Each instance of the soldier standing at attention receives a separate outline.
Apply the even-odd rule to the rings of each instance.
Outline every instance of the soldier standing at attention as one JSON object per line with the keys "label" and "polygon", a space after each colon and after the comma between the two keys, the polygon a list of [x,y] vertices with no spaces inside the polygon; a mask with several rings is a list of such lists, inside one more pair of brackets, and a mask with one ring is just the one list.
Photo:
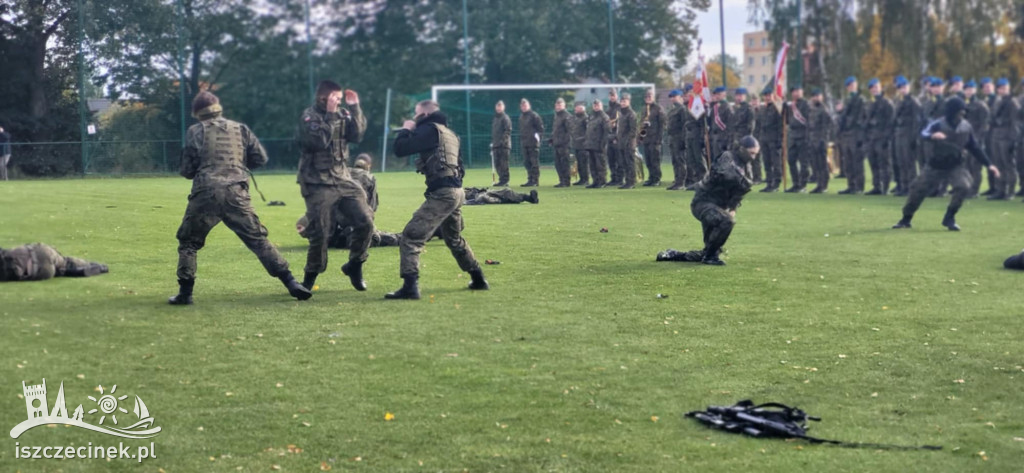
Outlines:
{"label": "soldier standing at attention", "polygon": [[845,166],[845,174],[847,178],[847,189],[837,193],[841,194],[862,194],[864,189],[864,156],[862,152],[862,142],[865,138],[863,134],[866,114],[866,104],[858,89],[858,83],[855,77],[851,76],[846,79],[845,84],[848,95],[840,116],[839,135],[842,161]]}
{"label": "soldier standing at attention", "polygon": [[685,158],[685,145],[683,124],[684,114],[688,113],[683,104],[683,92],[679,89],[674,89],[669,94],[672,104],[671,108],[667,115],[667,133],[669,138],[670,154],[672,162],[674,178],[673,183],[667,190],[678,190],[684,188],[686,184],[686,178],[687,168]]}
{"label": "soldier standing at attention", "polygon": [[1020,107],[1016,100],[1010,93],[1009,79],[1001,78],[996,82],[998,101],[992,110],[991,127],[991,134],[992,156],[994,163],[1003,173],[1002,177],[995,176],[996,191],[987,200],[1009,200],[1013,198],[1017,177],[1017,169],[1014,160],[1013,148],[1017,138]]}
{"label": "soldier standing at attention", "polygon": [[[729,140],[733,147],[737,146],[741,138],[749,135],[753,136],[755,126],[756,122],[754,109],[747,100],[748,96],[748,91],[744,88],[737,88],[734,93],[734,99],[735,103],[729,127],[731,137]],[[752,167],[756,164],[756,155],[747,166],[747,176],[754,180],[754,175]]]}
{"label": "soldier standing at attention", "polygon": [[424,174],[427,187],[425,195],[426,199],[403,230],[400,242],[400,274],[404,282],[401,288],[386,295],[386,299],[419,299],[419,257],[426,241],[440,227],[444,241],[462,270],[468,272],[472,279],[469,290],[488,290],[489,285],[470,247],[460,234],[464,226],[461,209],[466,196],[461,182],[464,175],[461,157],[460,140],[447,126],[447,119],[436,102],[427,100],[417,104],[415,108],[415,120],[407,120],[395,139],[394,150],[398,157],[420,154],[416,161],[417,172]]}
{"label": "soldier standing at attention", "polygon": [[944,103],[945,114],[943,118],[931,122],[921,133],[922,138],[933,141],[934,146],[928,162],[922,173],[912,184],[903,212],[903,218],[891,228],[898,229],[911,228],[911,220],[923,201],[943,179],[947,181],[953,186],[953,195],[941,225],[952,231],[960,231],[955,219],[955,215],[970,192],[971,178],[964,165],[964,152],[968,151],[984,164],[998,178],[1000,174],[999,169],[990,163],[987,155],[976,139],[969,123],[963,119],[965,112],[965,103],[958,97],[952,97]]}
{"label": "soldier standing at attention", "polygon": [[15,281],[33,281],[44,280],[56,277],[89,277],[109,272],[106,264],[87,261],[79,258],[64,256],[51,246],[41,243],[35,243],[8,249],[0,249],[0,282]]}
{"label": "soldier standing at attention", "polygon": [[590,178],[590,170],[589,163],[585,149],[587,116],[584,102],[577,102],[574,107],[574,114],[571,120],[571,136],[572,148],[574,148],[577,165],[577,173],[579,177],[577,182],[573,183],[574,186],[585,186],[589,184]]}
{"label": "soldier standing at attention", "polygon": [[498,181],[497,186],[507,186],[510,178],[509,173],[509,157],[511,149],[511,135],[512,127],[510,118],[505,112],[505,106],[504,102],[499,100],[495,106],[495,115],[492,120],[491,137],[491,149],[495,170],[498,176]]}
{"label": "soldier standing at attention", "polygon": [[892,178],[892,170],[891,147],[893,136],[894,114],[895,110],[891,101],[885,96],[879,79],[873,77],[868,84],[869,90],[873,101],[870,108],[868,121],[869,165],[871,169],[873,181],[873,189],[865,195],[887,195]]}
{"label": "soldier standing at attention", "polygon": [[263,147],[246,125],[223,118],[219,100],[213,93],[203,91],[196,95],[192,104],[192,115],[200,122],[189,127],[180,165],[180,175],[193,181],[185,213],[176,235],[179,242],[177,273],[179,293],[168,300],[171,305],[191,305],[197,266],[196,260],[197,252],[204,246],[207,235],[222,220],[258,258],[270,275],[279,278],[292,296],[300,300],[309,299],[313,294],[294,279],[287,262],[267,239],[268,233],[251,206],[248,190],[249,171],[265,164],[268,159]]}
{"label": "soldier standing at attention", "polygon": [[796,85],[791,88],[791,99],[785,110],[789,127],[787,157],[792,184],[791,188],[784,190],[788,193],[804,193],[810,173],[811,156],[809,148],[810,144],[810,137],[808,133],[808,118],[810,114],[810,105],[804,97],[802,86]]}
{"label": "soldier standing at attention", "polygon": [[[995,85],[991,77],[984,77],[980,80],[981,90],[981,98],[988,107],[990,115],[989,124],[985,127],[989,132],[985,135],[977,135],[983,141],[982,145],[994,161],[994,148],[991,139],[991,114],[995,111],[995,107],[998,97],[995,91]],[[979,195],[989,196],[996,192],[995,185],[996,181],[990,172],[988,175],[988,189]]]}
{"label": "soldier standing at attention", "polygon": [[571,165],[569,153],[569,147],[571,143],[571,116],[566,107],[564,99],[558,98],[555,103],[554,108],[555,112],[552,127],[552,131],[551,136],[548,141],[553,146],[555,155],[555,166],[559,181],[555,188],[570,187],[571,183]]}
{"label": "soldier standing at attention", "polygon": [[918,176],[917,159],[916,154],[920,149],[917,145],[919,138],[919,131],[923,125],[923,112],[919,101],[911,94],[909,81],[902,75],[893,80],[897,91],[897,105],[894,114],[894,130],[893,146],[894,164],[899,169],[897,186],[894,195],[899,196],[905,196],[909,193],[910,183]]}
{"label": "soldier standing at attention", "polygon": [[362,276],[362,267],[367,258],[374,231],[374,214],[368,203],[368,198],[364,189],[351,175],[348,166],[348,143],[360,143],[366,128],[366,120],[360,108],[358,96],[354,91],[346,90],[343,96],[348,108],[341,108],[342,92],[340,85],[325,79],[317,86],[316,103],[304,111],[300,120],[298,137],[301,153],[298,172],[298,183],[306,205],[307,235],[309,242],[303,286],[311,290],[319,274],[326,272],[328,261],[329,235],[332,225],[332,216],[336,209],[343,214],[348,225],[352,227],[349,261],[340,268],[356,290],[363,291],[367,288]]}
{"label": "soldier standing at attention", "polygon": [[692,85],[688,84],[684,88],[685,99],[684,101],[683,124],[685,147],[684,145],[685,158],[687,165],[687,172],[686,189],[690,190],[705,177],[708,171],[706,160],[707,145],[705,139],[705,115],[700,118],[695,117],[689,108],[690,101],[694,99]]}
{"label": "soldier standing at attention", "polygon": [[819,89],[814,89],[812,93],[808,127],[810,160],[817,186],[809,193],[818,194],[827,192],[831,171],[828,164],[827,151],[828,144],[831,138],[833,120],[824,102],[823,92]]}
{"label": "soldier standing at attention", "polygon": [[[986,149],[986,138],[989,132],[990,112],[985,100],[976,95],[977,89],[977,83],[972,79],[965,84],[964,92],[965,102],[967,103],[966,120],[970,123],[981,146]],[[977,197],[980,190],[982,175],[981,171],[984,166],[972,155],[969,159],[967,164],[972,178],[972,182],[970,198]]]}
{"label": "soldier standing at attention", "polygon": [[589,168],[594,182],[586,188],[601,188],[607,184],[607,166],[606,151],[609,147],[609,143],[612,133],[609,116],[603,111],[603,103],[598,99],[594,99],[592,106],[592,112],[586,123],[586,134],[584,144],[585,154],[583,159],[589,162]]}
{"label": "soldier standing at attention", "polygon": [[[1016,99],[1020,110],[1017,121],[1018,129],[1018,139],[1015,145],[1014,154],[1014,158],[1016,163],[1018,176],[1024,176],[1024,88],[1021,94]],[[1024,196],[1024,180],[1015,195],[1017,196]],[[1022,79],[1019,85],[1024,86],[1024,79]]]}
{"label": "soldier standing at attention", "polygon": [[539,185],[540,168],[539,163],[539,150],[541,138],[544,134],[544,127],[542,119],[536,112],[532,111],[530,103],[527,99],[523,98],[520,103],[521,114],[519,120],[520,141],[524,163],[527,173],[527,182],[520,187],[534,187]]}
{"label": "soldier standing at attention", "polygon": [[731,144],[732,135],[729,130],[729,126],[732,120],[732,110],[729,104],[726,100],[726,93],[727,89],[724,87],[717,87],[713,92],[710,114],[710,138],[711,152],[710,157],[713,162],[722,153],[731,149]]}
{"label": "soldier standing at attention", "polygon": [[777,192],[782,184],[782,173],[783,173],[781,152],[782,144],[782,115],[771,99],[772,94],[771,87],[764,89],[764,104],[761,115],[758,120],[759,135],[757,138],[761,144],[760,149],[765,171],[766,187],[760,191],[766,193]]}
{"label": "soldier standing at attention", "polygon": [[617,126],[621,108],[616,91],[613,89],[609,91],[609,103],[607,113],[610,125],[609,133],[610,132],[607,151],[607,160],[610,172],[611,179],[606,186],[621,186],[623,183],[623,174],[619,160],[619,146],[617,138]]}
{"label": "soldier standing at attention", "polygon": [[660,185],[662,174],[661,167],[662,141],[666,118],[665,113],[660,105],[656,103],[653,90],[647,90],[644,95],[645,104],[641,118],[641,132],[644,136],[641,139],[643,147],[643,153],[648,177],[642,185],[648,187]]}
{"label": "soldier standing at attention", "polygon": [[720,258],[720,253],[734,227],[736,211],[745,195],[750,191],[753,182],[744,175],[745,164],[760,150],[757,141],[751,135],[741,138],[736,154],[730,151],[723,153],[713,164],[709,175],[697,186],[697,190],[691,203],[691,214],[701,222],[704,241],[704,249],[685,252],[669,249],[659,253],[655,261],[670,261],[699,262],[710,265],[726,265]]}
{"label": "soldier standing at attention", "polygon": [[617,123],[617,134],[616,139],[619,146],[618,152],[619,166],[622,173],[623,183],[619,189],[631,189],[635,187],[636,177],[635,156],[637,145],[637,136],[638,132],[636,115],[630,106],[631,97],[629,93],[623,93],[620,102],[619,117]]}

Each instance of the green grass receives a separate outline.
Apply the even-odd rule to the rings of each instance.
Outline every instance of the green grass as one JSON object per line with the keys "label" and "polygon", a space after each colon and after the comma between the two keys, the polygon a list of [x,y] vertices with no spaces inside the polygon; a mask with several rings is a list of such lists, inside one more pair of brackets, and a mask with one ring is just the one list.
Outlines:
{"label": "green grass", "polygon": [[[47,379],[51,404],[63,379],[70,411],[100,384],[143,397],[163,432],[155,438],[157,458],[142,463],[142,470],[176,472],[225,471],[317,471],[324,461],[336,471],[508,471],[512,472],[733,471],[1019,471],[1024,461],[1024,317],[1023,274],[1004,271],[1000,262],[1022,247],[1021,202],[968,201],[959,217],[964,232],[949,232],[939,225],[947,199],[928,199],[908,232],[887,229],[899,218],[902,198],[752,193],[741,208],[723,267],[653,262],[658,250],[698,248],[701,228],[689,213],[690,193],[654,189],[620,190],[551,189],[555,173],[545,169],[540,205],[465,207],[466,235],[478,258],[503,262],[485,268],[493,290],[480,293],[465,291],[466,280],[441,242],[434,240],[422,258],[423,301],[383,301],[384,293],[399,287],[397,248],[373,249],[366,268],[370,291],[357,294],[338,270],[346,254],[332,250],[330,267],[312,301],[294,302],[227,228],[217,227],[201,252],[194,307],[168,307],[164,300],[175,292],[176,231],[191,183],[175,178],[0,182],[0,247],[44,240],[67,254],[107,262],[111,273],[99,277],[2,284],[0,294],[4,330],[0,345],[0,426],[7,430],[25,418],[20,382]],[[942,452],[857,450],[748,438],[711,431],[681,416],[689,410],[746,399],[792,403],[824,418],[811,433],[849,441],[944,445]],[[305,243],[292,228],[304,208],[293,175],[260,177],[267,198],[287,201],[288,207],[257,207],[270,236],[299,273],[304,263]],[[398,232],[422,200],[422,176],[391,172],[377,176],[383,204],[376,217],[379,228]],[[5,435],[0,455],[0,471],[133,471],[141,466],[125,460],[15,460],[14,440]],[[36,428],[17,439],[24,445],[116,444],[115,438],[81,430]],[[489,183],[489,173],[472,171],[466,184]]]}

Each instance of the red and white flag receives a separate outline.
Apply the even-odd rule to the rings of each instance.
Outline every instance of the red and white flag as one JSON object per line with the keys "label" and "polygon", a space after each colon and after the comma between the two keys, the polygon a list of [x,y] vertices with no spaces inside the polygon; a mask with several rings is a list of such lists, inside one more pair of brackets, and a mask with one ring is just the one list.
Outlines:
{"label": "red and white flag", "polygon": [[776,107],[781,112],[782,107],[785,97],[787,77],[786,70],[786,62],[789,44],[784,41],[780,49],[776,59],[774,81],[775,87],[772,100]]}
{"label": "red and white flag", "polygon": [[695,80],[693,86],[693,94],[688,105],[691,114],[696,118],[700,118],[706,111],[706,106],[711,100],[711,94],[708,85],[707,71],[704,62],[704,57],[699,52],[700,42],[698,45],[698,62]]}

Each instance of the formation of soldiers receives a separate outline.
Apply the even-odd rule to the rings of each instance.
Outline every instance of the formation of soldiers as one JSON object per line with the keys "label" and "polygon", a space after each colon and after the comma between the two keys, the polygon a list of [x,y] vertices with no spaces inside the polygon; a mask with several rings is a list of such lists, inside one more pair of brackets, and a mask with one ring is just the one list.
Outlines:
{"label": "formation of soldiers", "polygon": [[[802,85],[792,86],[785,101],[773,100],[771,83],[759,96],[751,97],[745,88],[734,89],[731,102],[724,87],[715,89],[706,114],[696,118],[688,107],[694,92],[691,86],[669,92],[670,107],[666,110],[655,101],[654,91],[647,91],[636,113],[630,103],[630,94],[610,91],[607,104],[595,99],[588,115],[586,103],[576,102],[573,113],[566,110],[564,99],[557,99],[550,135],[545,135],[545,124],[526,98],[521,100],[519,122],[521,151],[528,178],[523,187],[537,186],[540,172],[538,159],[540,147],[545,141],[554,148],[558,187],[576,186],[633,188],[636,183],[635,156],[642,156],[647,178],[643,186],[662,185],[661,166],[664,145],[673,168],[673,179],[667,190],[692,190],[708,174],[708,164],[726,151],[737,151],[740,138],[750,135],[760,141],[760,153],[746,165],[746,174],[756,184],[765,184],[760,192],[826,193],[833,173],[847,180],[847,187],[838,194],[854,194],[908,196],[913,180],[924,171],[933,147],[920,132],[943,116],[945,103],[955,96],[965,101],[966,117],[976,138],[1001,173],[999,177],[988,171],[989,190],[981,193],[983,163],[972,155],[965,164],[972,178],[969,198],[984,194],[991,200],[1007,200],[1024,195],[1024,185],[1017,186],[1018,177],[1024,170],[1024,97],[1013,97],[1008,79],[965,81],[957,75],[948,81],[933,76],[922,79],[918,93],[903,75],[894,79],[889,97],[880,79],[870,79],[864,92],[856,76],[845,79],[846,97],[828,102],[822,90],[814,88],[806,98]],[[493,120],[491,145],[500,186],[507,186],[512,124],[500,101]],[[928,195],[937,197],[948,194],[949,182],[942,181]],[[573,153],[579,180],[570,183]],[[870,188],[866,180],[865,163],[871,171]]]}

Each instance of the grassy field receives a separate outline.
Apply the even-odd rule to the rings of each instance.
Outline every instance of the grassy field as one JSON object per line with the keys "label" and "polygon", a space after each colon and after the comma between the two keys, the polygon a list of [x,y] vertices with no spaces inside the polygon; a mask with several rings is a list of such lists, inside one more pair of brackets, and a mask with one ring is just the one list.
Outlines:
{"label": "grassy field", "polygon": [[[1001,269],[1002,260],[1022,247],[1024,204],[969,200],[958,218],[964,231],[953,234],[939,225],[947,199],[928,199],[908,232],[888,229],[900,216],[901,198],[827,195],[751,194],[740,210],[723,267],[653,262],[658,250],[697,248],[701,229],[689,212],[691,193],[649,189],[552,189],[554,172],[544,170],[540,205],[466,207],[466,236],[479,258],[503,263],[484,267],[493,290],[473,293],[441,241],[430,242],[422,260],[422,301],[384,301],[383,294],[400,286],[397,248],[373,249],[366,268],[370,290],[357,294],[338,270],[345,253],[332,250],[330,267],[312,301],[296,302],[224,226],[216,228],[200,255],[194,307],[169,307],[164,300],[175,292],[176,238],[190,183],[180,178],[59,180],[0,183],[0,247],[44,240],[70,255],[107,262],[111,273],[99,277],[1,285],[0,304],[4,328],[0,346],[0,426],[7,430],[26,418],[21,383],[47,381],[50,403],[63,380],[69,412],[99,385],[143,397],[162,432],[154,440],[157,458],[139,464],[129,460],[15,460],[15,440],[6,435],[0,454],[0,471],[320,471],[415,472],[834,471],[1020,471],[1024,462],[1024,275]],[[943,452],[848,449],[742,437],[709,430],[682,416],[686,411],[748,399],[791,403],[825,419],[810,432],[821,437],[864,442],[943,445]],[[293,175],[260,177],[266,197],[287,202],[287,207],[257,207],[272,239],[300,274],[306,246],[292,226],[304,209]],[[421,175],[390,173],[377,176],[382,200],[377,227],[399,232],[423,197]],[[40,427],[20,436],[21,445],[116,445],[118,439],[79,429]],[[489,172],[472,171],[467,185],[487,184]]]}

